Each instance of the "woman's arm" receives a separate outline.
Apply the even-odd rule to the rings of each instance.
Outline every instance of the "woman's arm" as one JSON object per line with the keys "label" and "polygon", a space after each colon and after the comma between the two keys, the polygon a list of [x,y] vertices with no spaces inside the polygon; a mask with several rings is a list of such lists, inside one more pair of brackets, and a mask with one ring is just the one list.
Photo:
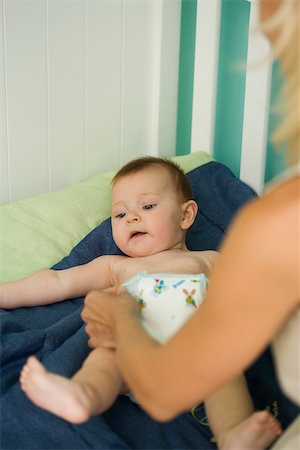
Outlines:
{"label": "woman's arm", "polygon": [[[92,346],[100,345],[106,340],[116,347],[117,357],[125,380],[136,396],[141,405],[157,420],[167,420],[203,400],[223,384],[246,369],[260,354],[299,303],[299,179],[298,183],[287,186],[246,207],[234,223],[224,244],[212,275],[206,300],[193,316],[168,343],[162,346],[153,341],[143,330],[128,295],[124,295],[112,302],[112,296],[108,301],[105,294],[88,296],[83,318],[88,322],[87,331],[90,335]],[[107,335],[102,338],[97,332],[106,329]],[[94,310],[90,315],[88,309],[93,301]],[[106,315],[105,304],[108,311]]]}

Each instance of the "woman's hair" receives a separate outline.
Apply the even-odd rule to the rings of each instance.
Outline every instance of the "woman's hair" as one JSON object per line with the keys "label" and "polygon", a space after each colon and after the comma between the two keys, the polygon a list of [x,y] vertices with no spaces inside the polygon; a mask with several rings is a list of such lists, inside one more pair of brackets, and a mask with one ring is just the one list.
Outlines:
{"label": "woman's hair", "polygon": [[282,72],[285,78],[283,87],[279,98],[281,106],[280,111],[283,117],[280,124],[275,131],[272,137],[274,144],[278,147],[285,143],[287,144],[287,154],[289,163],[293,164],[299,160],[300,146],[300,121],[299,117],[300,111],[300,78],[299,65],[300,29],[300,0],[282,0],[273,15],[264,21],[261,25],[262,30],[266,35],[271,33],[275,37],[273,41],[273,51],[274,57],[280,57]]}
{"label": "woman's hair", "polygon": [[178,193],[183,201],[191,200],[193,197],[191,185],[189,180],[180,166],[170,159],[160,157],[144,156],[131,161],[124,165],[115,175],[112,180],[112,187],[120,179],[126,176],[135,174],[141,171],[151,167],[156,167],[160,169],[165,170],[170,176],[172,182]]}

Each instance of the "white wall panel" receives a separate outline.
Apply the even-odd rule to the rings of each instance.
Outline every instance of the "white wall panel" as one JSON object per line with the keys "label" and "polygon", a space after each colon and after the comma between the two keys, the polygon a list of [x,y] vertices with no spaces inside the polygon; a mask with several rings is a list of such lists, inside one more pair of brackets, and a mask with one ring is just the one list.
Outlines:
{"label": "white wall panel", "polygon": [[251,186],[259,193],[264,189],[264,181],[266,161],[266,154],[270,106],[271,83],[272,71],[271,47],[269,42],[265,36],[258,32],[259,12],[257,4],[252,1],[251,6],[248,47],[248,67],[246,78],[245,101],[243,130],[242,153],[240,175],[241,179]]}
{"label": "white wall panel", "polygon": [[84,178],[85,172],[86,151],[85,146],[85,3],[80,0],[52,0],[47,2],[48,6],[48,74],[49,80],[48,84],[49,90],[48,94],[49,110],[49,139],[50,159],[51,189],[55,190]]}
{"label": "white wall panel", "polygon": [[[180,46],[181,8],[182,3],[181,0],[167,0],[162,3],[162,9],[160,42],[157,44],[161,46],[160,53],[160,72],[158,78],[160,84],[159,93],[159,107],[158,112],[154,109],[153,113],[155,114],[158,125],[157,137],[158,136],[156,149],[165,156],[173,156],[173,150],[176,146],[177,113],[178,97],[178,84],[179,70],[173,70],[179,67],[179,54],[178,50]],[[156,64],[152,64],[156,68]]]}
{"label": "white wall panel", "polygon": [[3,23],[0,45],[1,69],[0,92],[1,96],[0,117],[1,131],[0,138],[1,188],[0,201],[5,202],[59,189],[102,171],[115,169],[128,160],[144,154],[175,154],[177,96],[181,0],[1,0],[3,8],[1,19]]}
{"label": "white wall panel", "polygon": [[122,87],[123,91],[122,106],[122,114],[123,118],[122,125],[123,140],[122,145],[120,163],[123,163],[142,154],[146,154],[150,151],[149,134],[150,132],[149,113],[151,113],[151,91],[152,81],[151,77],[152,73],[150,64],[151,60],[151,25],[154,13],[153,6],[153,0],[132,0],[124,3],[123,61],[123,80]]}
{"label": "white wall panel", "polygon": [[6,99],[8,131],[10,184],[11,200],[44,192],[48,189],[47,127],[46,107],[46,70],[45,47],[46,43],[45,24],[45,3],[32,0],[5,0],[3,4],[4,9],[6,56],[6,83],[7,95]]}
{"label": "white wall panel", "polygon": [[214,135],[216,99],[219,48],[220,40],[220,24],[222,0],[202,0],[197,3],[197,17],[196,34],[195,57],[194,80],[194,91],[192,121],[191,151],[205,150],[212,154],[213,153]]}
{"label": "white wall panel", "polygon": [[5,56],[5,41],[4,43],[5,35],[4,28],[5,26],[4,19],[3,2],[0,2],[0,203],[5,203],[10,200],[9,185],[8,155],[7,129],[6,98],[6,73],[5,69],[6,65]]}
{"label": "white wall panel", "polygon": [[89,0],[87,4],[86,39],[86,106],[87,146],[88,150],[87,157],[87,174],[92,175],[100,170],[109,170],[116,166],[116,161],[119,161],[121,140],[121,88],[122,72],[123,6],[122,0],[105,0],[101,2],[97,0]]}

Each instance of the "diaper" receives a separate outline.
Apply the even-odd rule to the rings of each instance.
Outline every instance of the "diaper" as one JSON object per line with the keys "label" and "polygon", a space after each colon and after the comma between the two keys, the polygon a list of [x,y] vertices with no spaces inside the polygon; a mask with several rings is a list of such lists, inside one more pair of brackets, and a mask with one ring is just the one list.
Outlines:
{"label": "diaper", "polygon": [[204,300],[207,283],[207,278],[203,273],[199,274],[149,274],[145,272],[140,272],[125,283],[123,285],[127,290],[139,303],[142,309],[142,319],[144,327],[151,336],[159,342],[163,343],[167,340],[189,319],[196,309]]}

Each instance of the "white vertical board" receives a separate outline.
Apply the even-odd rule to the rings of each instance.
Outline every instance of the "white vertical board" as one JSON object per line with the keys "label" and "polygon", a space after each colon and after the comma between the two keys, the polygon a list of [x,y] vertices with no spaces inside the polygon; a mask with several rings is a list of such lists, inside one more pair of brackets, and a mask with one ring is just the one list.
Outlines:
{"label": "white vertical board", "polygon": [[[164,0],[162,4],[160,21],[156,19],[155,23],[161,23],[161,28],[160,39],[158,43],[161,49],[154,52],[155,55],[160,54],[160,64],[153,63],[154,70],[160,69],[157,78],[159,80],[158,101],[157,115],[158,127],[156,132],[157,138],[156,149],[154,146],[153,151],[165,156],[173,156],[176,145],[177,116],[178,94],[178,89],[180,46],[181,8],[182,0]],[[154,119],[156,114],[156,108],[154,108],[153,113]],[[153,36],[157,35],[154,29]],[[152,98],[155,99],[155,94]]]}
{"label": "white vertical board", "polygon": [[175,154],[178,72],[181,0],[1,0],[3,31],[0,42],[0,57],[2,61],[0,87],[1,101],[0,118],[1,124],[0,157],[1,166],[0,201],[5,202],[55,190],[82,180],[98,172],[115,169],[128,160],[144,154]]}
{"label": "white vertical board", "polygon": [[149,142],[149,147],[148,154],[154,155],[173,156],[176,148],[177,114],[178,96],[179,61],[180,45],[181,11],[181,0],[156,0],[151,3],[152,13],[151,11],[149,59],[148,63],[150,74],[149,84],[150,88],[148,95],[150,95],[149,110],[150,115],[148,124]]}
{"label": "white vertical board", "polygon": [[88,0],[86,4],[86,106],[87,162],[87,175],[93,175],[100,170],[108,170],[115,166],[119,160],[121,139],[121,86],[123,59],[122,50],[123,28],[123,0],[101,0]]}
{"label": "white vertical board", "polygon": [[195,151],[204,150],[211,154],[213,153],[216,96],[217,88],[218,60],[220,32],[221,4],[221,0],[198,0],[197,5],[196,39],[195,52],[194,81],[193,107],[192,118],[191,151]]}
{"label": "white vertical board", "polygon": [[4,9],[3,0],[0,3],[0,204],[10,201],[9,182],[9,169],[8,152],[7,129],[7,103],[6,99],[7,95],[6,84],[6,67],[5,40],[5,30]]}
{"label": "white vertical board", "polygon": [[45,2],[14,0],[3,0],[5,27],[6,85],[7,131],[7,137],[9,144],[9,167],[11,200],[44,192],[48,189],[48,162],[46,141],[47,137],[47,118],[45,105],[46,87],[46,67],[45,52],[46,38],[44,25],[45,21]]}
{"label": "white vertical board", "polygon": [[85,174],[86,155],[85,142],[85,18],[85,4],[80,0],[63,1],[59,0],[48,1],[48,64],[49,90],[48,94],[49,110],[49,139],[50,159],[51,189],[55,190],[84,178]]}
{"label": "white vertical board", "polygon": [[162,50],[163,4],[163,0],[158,0],[154,2],[154,8],[152,16],[152,52],[151,50],[152,58],[152,100],[150,105],[151,111],[151,117],[149,127],[149,137],[150,141],[149,154],[156,156],[158,152],[159,142],[160,109],[161,81]]}
{"label": "white vertical board", "polygon": [[263,189],[264,183],[269,115],[272,67],[272,60],[266,61],[267,57],[271,54],[270,49],[270,45],[266,37],[259,33],[257,29],[258,25],[258,5],[251,1],[248,47],[248,66],[246,77],[245,99],[243,129],[242,148],[240,175],[241,179],[251,186],[259,193]]}
{"label": "white vertical board", "polygon": [[149,109],[151,100],[149,94],[152,84],[151,75],[152,75],[149,63],[149,57],[151,46],[151,23],[153,19],[153,4],[152,0],[132,0],[124,3],[123,43],[122,102],[122,139],[120,159],[120,165],[125,162],[142,154],[148,154],[150,151],[149,138]]}

